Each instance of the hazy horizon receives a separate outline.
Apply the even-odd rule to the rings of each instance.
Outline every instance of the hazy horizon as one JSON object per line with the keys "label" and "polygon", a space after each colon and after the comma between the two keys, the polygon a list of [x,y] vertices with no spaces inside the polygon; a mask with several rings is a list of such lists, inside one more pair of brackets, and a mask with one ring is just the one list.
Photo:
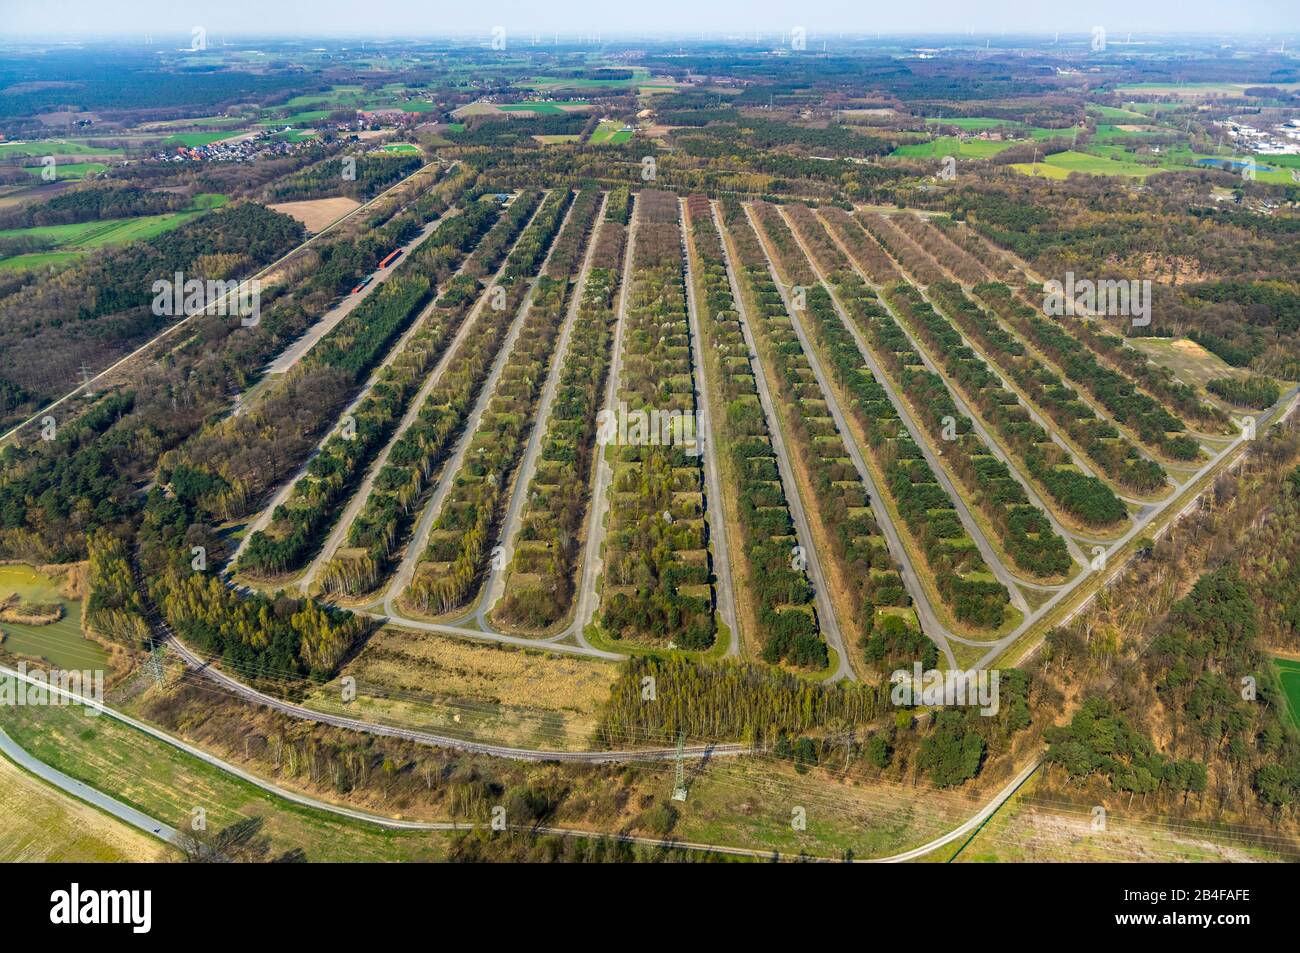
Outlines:
{"label": "hazy horizon", "polygon": [[775,39],[799,26],[811,37],[890,35],[1083,35],[1102,25],[1113,38],[1134,35],[1275,36],[1300,32],[1300,4],[1292,0],[1267,0],[1229,8],[1212,0],[1150,0],[1144,4],[1107,0],[1078,7],[1055,9],[1004,3],[977,6],[957,0],[933,0],[922,7],[870,10],[860,3],[818,0],[790,4],[761,0],[719,0],[706,6],[681,0],[617,5],[580,0],[554,4],[542,13],[535,5],[514,0],[476,5],[431,5],[413,0],[391,0],[362,7],[351,0],[276,3],[271,0],[231,0],[227,2],[144,0],[127,4],[64,0],[55,18],[45,0],[9,0],[0,36],[105,38],[187,36],[195,26],[232,36],[446,38],[489,37],[496,26],[519,36],[566,34],[678,38],[703,32],[711,38],[737,37],[760,33]]}

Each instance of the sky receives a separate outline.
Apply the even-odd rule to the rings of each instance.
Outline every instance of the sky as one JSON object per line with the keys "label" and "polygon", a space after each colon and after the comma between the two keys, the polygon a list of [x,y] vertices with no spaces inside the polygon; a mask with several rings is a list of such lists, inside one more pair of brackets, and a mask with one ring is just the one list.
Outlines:
{"label": "sky", "polygon": [[280,34],[341,37],[384,34],[422,36],[491,34],[498,25],[509,33],[669,34],[783,32],[799,25],[810,35],[843,33],[1086,33],[1101,25],[1112,36],[1134,33],[1260,33],[1279,36],[1300,33],[1300,0],[1248,0],[1231,4],[1218,0],[1099,0],[1095,2],[1044,3],[1025,0],[924,0],[918,3],[886,3],[875,0],[523,0],[478,0],[470,3],[441,0],[56,0],[0,0],[0,37],[14,35],[85,38],[99,34],[188,35],[196,25],[228,37]]}

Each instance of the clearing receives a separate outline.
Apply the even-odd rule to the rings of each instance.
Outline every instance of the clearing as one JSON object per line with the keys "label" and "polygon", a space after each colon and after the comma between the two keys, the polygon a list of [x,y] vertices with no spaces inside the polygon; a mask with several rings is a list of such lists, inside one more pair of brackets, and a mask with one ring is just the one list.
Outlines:
{"label": "clearing", "polygon": [[269,205],[272,210],[288,215],[298,220],[312,233],[319,232],[361,205],[352,198],[340,196],[313,200],[307,200]]}

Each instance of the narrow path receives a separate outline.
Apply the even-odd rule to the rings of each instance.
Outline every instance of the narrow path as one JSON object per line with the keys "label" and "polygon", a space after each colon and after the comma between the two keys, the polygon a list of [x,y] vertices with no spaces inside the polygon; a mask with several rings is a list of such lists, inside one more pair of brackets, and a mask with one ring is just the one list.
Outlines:
{"label": "narrow path", "polygon": [[[320,570],[327,564],[343,541],[348,531],[369,498],[375,479],[386,464],[391,451],[405,432],[418,418],[429,395],[441,380],[454,354],[468,335],[474,323],[475,312],[471,311],[463,317],[454,335],[445,345],[443,353],[412,400],[388,441],[371,465],[327,539],[299,582],[299,590],[306,593]],[[471,252],[452,276],[436,292],[424,311],[417,319],[417,325],[423,323],[435,307],[440,293],[461,274]]]}
{"label": "narrow path", "polygon": [[729,630],[729,642],[724,657],[739,657],[741,634],[738,628],[733,576],[726,527],[722,524],[725,519],[718,460],[712,450],[713,410],[707,383],[692,261],[687,244],[687,224],[685,214],[685,198],[679,199],[679,227],[682,236],[691,356],[695,371],[693,375],[697,412],[697,437],[706,484],[706,517],[709,521],[709,540],[714,550],[714,569],[717,582],[718,611]]}
{"label": "narrow path", "polygon": [[31,755],[8,735],[4,730],[0,728],[0,753],[24,770],[50,785],[144,832],[167,842],[175,842],[178,835],[177,830],[96,789],[91,787],[48,765]]}
{"label": "narrow path", "polygon": [[[395,623],[406,624],[420,621],[403,616],[397,604],[400,595],[412,581],[434,523],[459,471],[483,416],[495,393],[502,373],[509,359],[532,304],[537,276],[526,279],[529,285],[512,320],[511,326],[497,353],[488,376],[481,387],[477,401],[467,417],[453,454],[444,464],[436,487],[407,546],[406,552],[382,600],[383,610]],[[537,270],[537,275],[543,274],[555,247],[555,241],[568,223],[574,203],[570,202],[563,219],[553,235],[545,257]],[[537,211],[520,233],[525,234],[547,201],[549,194],[538,205]],[[477,304],[480,308],[487,302],[488,290]],[[507,254],[496,277],[502,274],[508,260]]]}
{"label": "narrow path", "polygon": [[[591,649],[584,632],[595,616],[599,602],[596,584],[603,564],[603,551],[609,508],[609,489],[613,479],[613,470],[606,457],[607,447],[598,445],[595,457],[594,482],[588,516],[588,529],[582,568],[577,590],[573,620],[565,630],[547,642],[558,643],[560,639],[572,636],[580,646]],[[632,281],[635,244],[639,227],[637,211],[634,204],[624,244],[624,259],[619,291],[619,302],[604,401],[601,410],[610,413],[616,413],[622,369],[622,349],[630,285]]]}
{"label": "narrow path", "polygon": [[514,556],[515,543],[528,494],[540,457],[544,439],[549,429],[551,410],[563,371],[567,367],[573,327],[578,315],[596,247],[596,239],[608,199],[608,192],[604,192],[588,233],[586,251],[578,274],[568,290],[570,298],[560,335],[552,356],[552,362],[537,406],[523,458],[516,472],[509,505],[502,521],[498,543],[502,547],[501,570],[490,570],[486,587],[473,616],[478,627],[488,631],[494,631],[488,615],[504,593],[508,568]]}

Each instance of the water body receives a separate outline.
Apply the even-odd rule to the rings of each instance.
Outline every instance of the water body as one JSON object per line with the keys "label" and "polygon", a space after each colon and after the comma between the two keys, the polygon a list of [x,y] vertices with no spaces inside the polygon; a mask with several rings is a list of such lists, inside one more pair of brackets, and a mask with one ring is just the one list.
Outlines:
{"label": "water body", "polygon": [[0,565],[0,600],[16,593],[25,601],[41,603],[60,603],[64,609],[63,617],[50,625],[36,626],[0,622],[0,631],[4,634],[3,647],[9,652],[42,659],[53,667],[72,670],[97,669],[106,667],[108,655],[97,643],[86,638],[81,631],[81,601],[65,599],[59,592],[57,583],[29,566],[19,565]]}
{"label": "water body", "polygon": [[[1200,166],[1221,168],[1227,171],[1239,171],[1248,165],[1247,160],[1236,160],[1213,158],[1199,158],[1193,164]],[[1266,172],[1275,171],[1272,167],[1261,164],[1255,163],[1256,172]]]}

